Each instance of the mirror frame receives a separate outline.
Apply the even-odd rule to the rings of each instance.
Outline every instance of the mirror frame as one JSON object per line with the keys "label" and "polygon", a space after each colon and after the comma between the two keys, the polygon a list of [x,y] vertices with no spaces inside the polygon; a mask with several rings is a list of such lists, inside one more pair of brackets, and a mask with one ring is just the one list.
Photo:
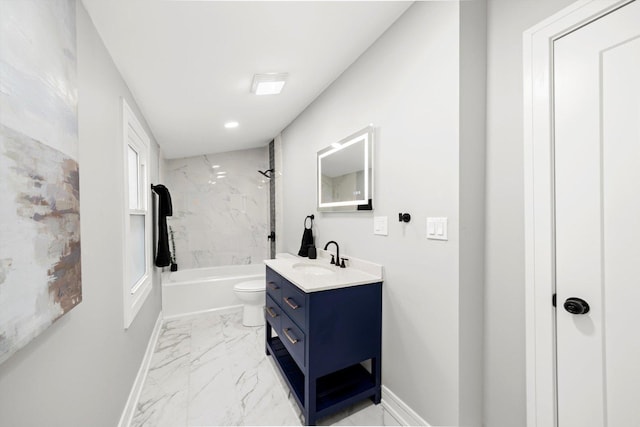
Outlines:
{"label": "mirror frame", "polygon": [[[318,211],[338,212],[353,211],[373,211],[373,198],[374,180],[373,159],[375,134],[373,125],[369,125],[355,133],[317,152],[317,207]],[[372,173],[365,173],[364,178],[365,184],[363,198],[338,202],[322,202],[322,158],[339,153],[342,149],[360,141],[364,141],[364,171],[370,170]]]}

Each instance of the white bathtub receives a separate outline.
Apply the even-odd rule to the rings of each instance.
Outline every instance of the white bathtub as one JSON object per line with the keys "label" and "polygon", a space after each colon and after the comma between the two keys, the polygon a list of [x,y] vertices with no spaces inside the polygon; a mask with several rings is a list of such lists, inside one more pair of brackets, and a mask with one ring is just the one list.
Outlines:
{"label": "white bathtub", "polygon": [[265,265],[261,264],[237,265],[192,269],[182,271],[162,273],[162,295],[163,317],[167,318],[240,306],[242,302],[237,298],[233,290],[235,284],[243,281],[255,279],[265,279]]}

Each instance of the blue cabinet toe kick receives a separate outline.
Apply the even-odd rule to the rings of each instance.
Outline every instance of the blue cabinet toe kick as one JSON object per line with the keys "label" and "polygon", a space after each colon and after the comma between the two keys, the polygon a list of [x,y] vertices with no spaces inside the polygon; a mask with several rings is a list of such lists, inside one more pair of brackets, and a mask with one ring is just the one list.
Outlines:
{"label": "blue cabinet toe kick", "polygon": [[[267,306],[270,310],[266,311],[265,346],[266,354],[272,356],[281,374],[289,386],[295,399],[303,411],[305,425],[315,425],[317,420],[341,410],[359,401],[368,398],[378,405],[381,395],[381,340],[382,282],[317,292],[304,293],[276,272],[267,267],[267,279],[285,291],[267,298]],[[296,305],[305,308],[296,313],[286,299],[293,293],[296,297]],[[369,371],[360,363],[371,361]]]}

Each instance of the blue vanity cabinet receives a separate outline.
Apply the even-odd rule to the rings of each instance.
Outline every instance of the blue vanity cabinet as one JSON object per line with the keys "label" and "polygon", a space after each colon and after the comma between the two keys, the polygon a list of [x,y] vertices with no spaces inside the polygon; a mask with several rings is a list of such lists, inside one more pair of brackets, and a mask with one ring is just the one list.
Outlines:
{"label": "blue vanity cabinet", "polygon": [[[267,266],[267,282],[277,283],[277,288],[270,293],[268,287],[265,308],[266,327],[265,332],[266,354],[273,356],[277,366],[292,390],[295,398],[303,411],[306,425],[315,425],[317,420],[340,410],[358,401],[368,398],[378,405],[381,397],[381,340],[382,318],[382,282],[352,286],[315,292],[305,292]],[[361,363],[370,360],[370,371]],[[278,292],[278,298],[273,297]]]}

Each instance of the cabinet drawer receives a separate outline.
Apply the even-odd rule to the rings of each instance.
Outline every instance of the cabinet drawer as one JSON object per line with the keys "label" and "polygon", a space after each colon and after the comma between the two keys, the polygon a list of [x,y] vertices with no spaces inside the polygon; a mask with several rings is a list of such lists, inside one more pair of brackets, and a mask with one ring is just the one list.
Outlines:
{"label": "cabinet drawer", "polygon": [[280,335],[281,340],[293,358],[302,370],[306,365],[305,350],[305,335],[291,319],[286,314],[281,317],[281,325],[282,333]]}
{"label": "cabinet drawer", "polygon": [[266,270],[266,289],[267,295],[271,296],[276,302],[281,302],[281,283],[283,280],[280,275],[275,272],[268,267]]}
{"label": "cabinet drawer", "polygon": [[289,317],[295,321],[298,326],[304,330],[306,330],[306,303],[307,295],[296,287],[296,286],[285,280],[282,280],[280,284],[281,286],[281,298],[279,302],[285,313],[289,315]]}
{"label": "cabinet drawer", "polygon": [[265,305],[265,317],[266,319],[276,331],[280,335],[281,327],[282,310],[269,295],[267,295]]}

